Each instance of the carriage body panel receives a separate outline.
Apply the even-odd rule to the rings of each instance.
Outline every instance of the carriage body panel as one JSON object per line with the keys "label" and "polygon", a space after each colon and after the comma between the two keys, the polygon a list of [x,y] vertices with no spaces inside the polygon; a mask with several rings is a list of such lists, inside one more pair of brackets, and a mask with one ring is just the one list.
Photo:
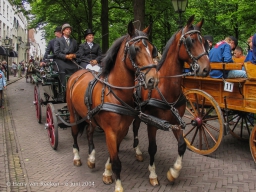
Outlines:
{"label": "carriage body panel", "polygon": [[[206,116],[214,118],[207,110],[211,107],[220,107],[223,119],[217,121],[225,121],[220,123],[224,126],[217,129],[216,137],[211,133],[211,128],[207,129],[211,138],[217,138],[219,133],[223,131],[229,132],[233,136],[239,139],[249,139],[253,126],[255,130],[254,115],[256,112],[256,65],[249,63],[211,63],[211,69],[241,70],[243,65],[249,78],[221,79],[216,79],[208,76],[204,78],[202,77],[187,76],[182,78],[182,83],[183,91],[186,95],[188,102],[187,108],[190,112],[199,111],[194,113],[194,117],[190,117],[192,122],[197,126],[199,131],[202,131],[208,122]],[[215,147],[203,147],[203,139],[199,142],[198,147],[194,147],[198,144],[193,140],[196,138],[196,132],[194,136],[189,142],[189,139],[186,140],[188,145],[194,152],[205,155],[213,152],[217,149],[211,150]],[[256,140],[255,139],[249,143],[253,146],[252,154],[254,161],[256,158]],[[231,92],[224,90],[225,82],[233,83],[233,91]],[[203,94],[196,94],[192,90],[193,94],[189,94],[192,89],[196,89]],[[211,98],[205,100],[205,93],[209,94]],[[216,101],[216,106],[212,106],[212,100]],[[198,118],[203,123],[199,125],[194,122],[199,122]],[[207,134],[204,133],[203,137],[207,139]],[[185,68],[189,68],[189,64],[185,64]],[[185,137],[188,137],[189,133],[185,133]],[[203,110],[205,111],[206,115],[201,111]],[[252,114],[250,119],[249,114]]]}

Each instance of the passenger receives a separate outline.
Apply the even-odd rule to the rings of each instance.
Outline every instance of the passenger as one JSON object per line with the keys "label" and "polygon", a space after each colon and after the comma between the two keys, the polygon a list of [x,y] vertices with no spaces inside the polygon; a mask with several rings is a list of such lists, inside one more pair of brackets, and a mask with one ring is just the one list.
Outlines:
{"label": "passenger", "polygon": [[61,31],[62,33],[62,37],[56,39],[54,43],[54,53],[56,57],[56,62],[59,68],[59,74],[61,83],[63,88],[65,89],[66,85],[66,75],[71,75],[78,70],[78,66],[74,64],[71,60],[75,58],[76,58],[75,52],[76,53],[78,49],[77,41],[74,39],[70,37],[72,31],[72,27],[68,24],[64,24]]}
{"label": "passenger", "polygon": [[209,52],[212,48],[213,42],[213,37],[210,35],[205,35],[204,37],[205,41],[206,39],[209,45]]}
{"label": "passenger", "polygon": [[48,44],[44,55],[43,60],[46,60],[48,55],[50,55],[52,53],[54,56],[54,43],[56,39],[61,37],[62,35],[61,31],[62,27],[60,26],[58,26],[54,31],[55,38],[51,40],[50,40]]}
{"label": "passenger", "polygon": [[255,33],[252,39],[252,58],[251,62],[255,64],[256,64],[256,33]]}
{"label": "passenger", "polygon": [[237,46],[234,51],[234,54],[232,58],[235,64],[236,63],[243,63],[245,59],[245,56],[243,55],[243,51],[241,47],[239,46]]}
{"label": "passenger", "polygon": [[94,40],[94,34],[95,34],[91,29],[87,29],[85,32],[85,37],[84,35],[85,41],[85,43],[80,44],[79,49],[76,54],[78,61],[83,68],[88,69],[90,69],[99,72],[101,68],[99,65],[101,62],[102,56],[102,52],[99,44],[95,43]]}
{"label": "passenger", "polygon": [[250,37],[250,39],[249,37],[247,41],[248,45],[248,52],[246,57],[244,61],[245,62],[252,61],[252,57],[253,49],[252,40],[253,36]]}
{"label": "passenger", "polygon": [[[218,42],[210,52],[209,54],[210,62],[232,63],[233,63],[231,51],[232,48],[236,47],[237,41],[237,39],[235,42],[235,39],[231,39],[231,37],[226,37],[225,40]],[[213,78],[246,78],[247,76],[245,71],[243,70],[229,70],[231,71],[225,70],[223,75],[223,70],[213,70],[210,72],[210,76]]]}

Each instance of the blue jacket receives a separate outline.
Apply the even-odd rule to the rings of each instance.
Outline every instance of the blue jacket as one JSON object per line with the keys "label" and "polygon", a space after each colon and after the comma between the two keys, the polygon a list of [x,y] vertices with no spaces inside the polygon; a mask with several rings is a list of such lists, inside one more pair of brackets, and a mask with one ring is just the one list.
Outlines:
{"label": "blue jacket", "polygon": [[[213,49],[210,50],[209,55],[210,62],[218,62],[233,63],[231,51],[231,48],[229,44],[224,41],[220,41],[215,45]],[[213,78],[222,78],[222,77],[226,78],[228,74],[229,71],[225,71],[224,75],[223,72],[223,70],[211,70],[210,75]]]}
{"label": "blue jacket", "polygon": [[4,73],[0,70],[0,74],[2,74],[2,78],[0,78],[0,90],[3,90],[4,86],[6,86],[6,81]]}
{"label": "blue jacket", "polygon": [[245,62],[252,61],[252,59],[253,51],[251,50],[249,50],[247,55],[244,61]]}
{"label": "blue jacket", "polygon": [[255,33],[252,39],[253,48],[252,55],[252,61],[251,62],[255,64],[256,64],[256,35]]}

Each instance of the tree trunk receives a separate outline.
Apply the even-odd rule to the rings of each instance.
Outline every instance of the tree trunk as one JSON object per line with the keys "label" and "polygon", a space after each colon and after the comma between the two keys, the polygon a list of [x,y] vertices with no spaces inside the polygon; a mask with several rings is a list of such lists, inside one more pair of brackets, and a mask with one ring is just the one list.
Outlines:
{"label": "tree trunk", "polygon": [[108,20],[109,22],[108,13],[108,0],[101,0],[102,7],[101,8],[101,17],[102,33],[102,53],[104,53],[108,50],[109,46],[109,29]]}
{"label": "tree trunk", "polygon": [[133,0],[133,4],[134,18],[134,22],[135,20],[134,24],[135,28],[141,30],[145,28],[144,20],[145,10],[145,0]]}

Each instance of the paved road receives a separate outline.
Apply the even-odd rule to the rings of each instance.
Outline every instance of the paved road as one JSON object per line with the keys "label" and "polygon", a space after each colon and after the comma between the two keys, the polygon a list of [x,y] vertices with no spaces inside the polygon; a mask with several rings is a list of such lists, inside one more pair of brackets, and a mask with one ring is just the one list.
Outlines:
{"label": "paved road", "polygon": [[[53,192],[66,191],[84,191],[89,192],[114,191],[114,184],[110,185],[104,185],[102,181],[102,174],[104,170],[104,165],[108,156],[104,134],[100,133],[95,133],[94,138],[96,149],[96,168],[91,170],[87,167],[86,162],[88,150],[85,134],[79,137],[80,155],[84,164],[80,167],[73,166],[73,159],[72,146],[73,142],[70,129],[59,129],[59,145],[56,151],[52,150],[48,142],[48,136],[43,124],[38,124],[35,115],[35,108],[32,103],[33,99],[33,91],[34,85],[25,82],[24,78],[8,86],[6,104],[6,109],[0,112],[2,115],[0,120],[3,127],[3,137],[0,138],[1,147],[0,164],[0,191],[36,191]],[[187,150],[184,156],[183,167],[180,176],[172,186],[166,178],[166,173],[169,168],[174,162],[177,156],[177,143],[173,136],[172,132],[168,132],[158,131],[157,138],[158,151],[156,157],[156,169],[161,186],[153,187],[149,184],[148,177],[149,173],[147,167],[148,167],[149,157],[147,151],[147,137],[145,125],[142,125],[139,132],[140,144],[142,150],[145,158],[144,162],[137,162],[134,156],[134,152],[132,148],[132,129],[130,129],[128,134],[122,143],[120,149],[120,158],[122,162],[122,168],[121,177],[123,186],[126,191],[138,191],[142,192],[155,191],[202,191],[206,192],[215,191],[256,191],[256,166],[251,156],[248,143],[244,142],[240,142],[229,135],[224,137],[221,145],[218,150],[209,156],[202,156]],[[45,120],[45,107],[43,107],[43,123]],[[71,186],[71,182],[76,184],[79,186]],[[61,106],[55,105],[56,109]]]}

